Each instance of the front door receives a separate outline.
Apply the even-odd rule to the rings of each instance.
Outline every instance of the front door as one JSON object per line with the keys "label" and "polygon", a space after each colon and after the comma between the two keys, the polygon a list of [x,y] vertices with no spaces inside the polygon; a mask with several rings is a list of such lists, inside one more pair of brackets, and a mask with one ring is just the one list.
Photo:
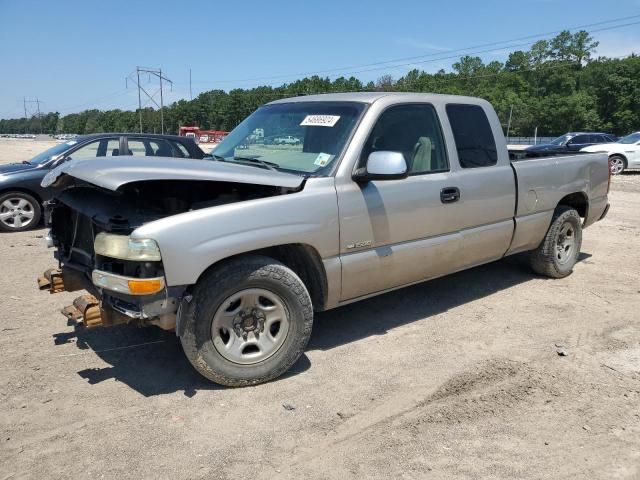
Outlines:
{"label": "front door", "polygon": [[429,104],[394,105],[382,112],[362,150],[359,166],[364,166],[368,155],[374,151],[401,151],[408,163],[409,177],[401,180],[377,180],[363,184],[351,183],[338,186],[338,203],[340,215],[340,250],[342,266],[342,301],[351,299],[444,274],[456,260],[460,244],[459,223],[460,203],[454,192],[446,189],[456,186],[456,173],[451,171],[440,124],[434,107]]}

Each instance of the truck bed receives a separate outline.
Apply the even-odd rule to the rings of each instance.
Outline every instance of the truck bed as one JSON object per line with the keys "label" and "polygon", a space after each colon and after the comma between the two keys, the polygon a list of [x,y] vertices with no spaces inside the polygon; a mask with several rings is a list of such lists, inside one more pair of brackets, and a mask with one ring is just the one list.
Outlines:
{"label": "truck bed", "polygon": [[608,158],[606,154],[598,153],[593,154],[559,155],[521,159],[510,162],[515,174],[517,189],[517,197],[515,214],[516,228],[509,253],[527,250],[539,244],[551,221],[555,208],[563,198],[572,195],[572,200],[578,204],[584,202],[586,207],[582,213],[585,227],[600,219],[606,209],[609,184],[609,175]]}

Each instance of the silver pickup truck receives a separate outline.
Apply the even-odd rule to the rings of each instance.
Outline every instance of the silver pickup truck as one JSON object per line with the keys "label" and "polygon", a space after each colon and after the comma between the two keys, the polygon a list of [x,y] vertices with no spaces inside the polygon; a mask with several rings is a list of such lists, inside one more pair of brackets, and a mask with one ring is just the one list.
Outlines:
{"label": "silver pickup truck", "polygon": [[[39,278],[40,288],[50,292],[88,290],[62,311],[70,320],[89,328],[129,323],[158,326],[176,332],[191,363],[202,375],[220,384],[239,386],[269,381],[287,371],[302,354],[311,333],[314,313],[526,251],[535,273],[559,279],[570,274],[579,254],[583,229],[607,215],[610,177],[606,154],[589,154],[510,161],[500,122],[488,101],[469,97],[383,92],[332,94],[285,99],[266,104],[247,118],[204,161],[122,157],[65,163],[48,174],[42,184],[55,192],[46,216],[51,229],[48,240],[60,265]],[[302,140],[299,145],[280,146],[246,141],[259,130],[267,137],[290,135]]]}

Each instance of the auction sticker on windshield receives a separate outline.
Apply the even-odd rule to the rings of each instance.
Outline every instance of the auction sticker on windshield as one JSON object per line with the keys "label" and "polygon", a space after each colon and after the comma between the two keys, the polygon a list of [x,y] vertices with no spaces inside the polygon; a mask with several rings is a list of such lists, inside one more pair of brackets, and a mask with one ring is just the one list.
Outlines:
{"label": "auction sticker on windshield", "polygon": [[300,126],[314,126],[333,127],[337,123],[341,116],[329,115],[307,115],[301,123]]}
{"label": "auction sticker on windshield", "polygon": [[322,167],[327,165],[333,156],[331,154],[323,153],[319,153],[319,154],[314,162],[314,164]]}

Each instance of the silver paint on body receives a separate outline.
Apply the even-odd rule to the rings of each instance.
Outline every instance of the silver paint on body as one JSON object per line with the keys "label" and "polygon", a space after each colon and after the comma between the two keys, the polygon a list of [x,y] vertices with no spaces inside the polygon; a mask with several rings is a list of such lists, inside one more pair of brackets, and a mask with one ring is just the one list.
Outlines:
{"label": "silver paint on body", "polygon": [[[499,259],[507,255],[534,248],[540,243],[550,224],[554,210],[562,198],[570,194],[582,194],[589,204],[584,227],[601,218],[607,205],[608,169],[606,154],[581,155],[527,160],[511,163],[500,123],[491,105],[477,98],[442,95],[380,92],[332,94],[279,100],[273,103],[298,102],[351,101],[368,103],[368,107],[331,176],[308,178],[303,188],[294,193],[194,210],[147,223],[134,231],[132,238],[153,238],[159,245],[168,286],[191,285],[213,264],[231,256],[279,245],[304,244],[314,249],[322,260],[328,287],[325,309]],[[357,183],[352,176],[358,165],[363,145],[381,113],[392,105],[424,103],[434,106],[440,120],[450,167],[449,171],[417,175],[395,180],[375,180]],[[70,162],[62,172],[113,190],[129,182],[158,179],[227,181],[296,188],[302,186],[303,177],[246,166],[202,161],[135,159],[121,157],[119,162],[94,160],[83,165]],[[460,168],[454,139],[445,110],[448,103],[477,105],[483,108],[489,120],[497,146],[498,160],[495,166],[468,169]],[[443,188],[459,188],[461,198],[453,203],[442,203],[440,193]]]}

